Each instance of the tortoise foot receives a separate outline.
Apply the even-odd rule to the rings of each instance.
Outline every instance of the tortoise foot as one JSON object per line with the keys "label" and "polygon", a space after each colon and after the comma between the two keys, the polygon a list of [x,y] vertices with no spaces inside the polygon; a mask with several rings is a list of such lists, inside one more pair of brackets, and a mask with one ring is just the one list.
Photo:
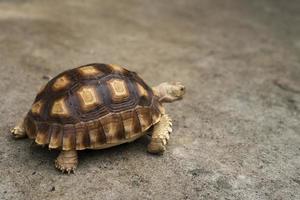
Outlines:
{"label": "tortoise foot", "polygon": [[163,154],[166,149],[166,144],[167,144],[166,140],[158,138],[154,138],[156,139],[152,139],[152,140],[148,146],[148,152],[154,154]]}
{"label": "tortoise foot", "polygon": [[55,161],[55,167],[64,173],[68,173],[69,175],[72,171],[74,174],[76,167],[77,169],[78,162],[78,158],[76,149],[71,151],[61,151],[61,152]]}
{"label": "tortoise foot", "polygon": [[158,154],[163,154],[166,149],[166,145],[167,145],[169,139],[169,135],[172,131],[171,125],[172,127],[172,122],[171,118],[167,115],[163,115],[159,123],[157,123],[154,127],[150,144],[148,146],[148,151],[149,153]]}
{"label": "tortoise foot", "polygon": [[14,138],[18,139],[20,138],[24,138],[26,137],[26,133],[24,128],[23,123],[20,124],[11,129],[10,131]]}

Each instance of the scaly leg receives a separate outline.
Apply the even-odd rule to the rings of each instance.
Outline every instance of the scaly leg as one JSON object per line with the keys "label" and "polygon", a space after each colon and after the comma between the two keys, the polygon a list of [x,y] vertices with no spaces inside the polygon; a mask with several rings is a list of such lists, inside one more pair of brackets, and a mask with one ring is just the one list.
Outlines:
{"label": "scaly leg", "polygon": [[55,161],[55,167],[63,172],[71,173],[72,171],[74,172],[78,164],[78,158],[77,151],[75,150],[70,150],[68,151],[62,150],[59,155]]}
{"label": "scaly leg", "polygon": [[169,135],[172,131],[171,125],[172,126],[171,118],[167,115],[165,115],[167,114],[163,115],[160,121],[155,125],[154,126],[151,141],[149,145],[148,146],[148,152],[156,154],[161,154],[166,150],[166,146],[169,139]]}
{"label": "scaly leg", "polygon": [[27,136],[25,131],[24,124],[24,120],[23,120],[19,123],[15,126],[15,127],[10,130],[10,131],[14,138],[18,139],[21,138],[25,138]]}

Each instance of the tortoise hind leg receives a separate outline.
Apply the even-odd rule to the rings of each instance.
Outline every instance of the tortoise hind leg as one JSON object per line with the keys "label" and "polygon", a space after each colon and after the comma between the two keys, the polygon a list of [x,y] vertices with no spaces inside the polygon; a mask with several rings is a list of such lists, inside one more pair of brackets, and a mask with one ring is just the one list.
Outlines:
{"label": "tortoise hind leg", "polygon": [[166,146],[169,139],[169,135],[172,131],[172,127],[171,129],[172,124],[171,119],[168,115],[163,115],[161,119],[154,127],[150,144],[148,146],[148,152],[156,154],[161,154],[166,150]]}
{"label": "tortoise hind leg", "polygon": [[24,120],[22,120],[22,121],[15,126],[15,127],[10,130],[10,131],[14,138],[18,139],[21,138],[25,138],[27,136],[26,133],[24,126]]}
{"label": "tortoise hind leg", "polygon": [[78,164],[78,158],[77,151],[75,150],[70,150],[68,151],[62,150],[59,155],[55,161],[55,167],[63,172],[65,172],[69,173],[74,172]]}

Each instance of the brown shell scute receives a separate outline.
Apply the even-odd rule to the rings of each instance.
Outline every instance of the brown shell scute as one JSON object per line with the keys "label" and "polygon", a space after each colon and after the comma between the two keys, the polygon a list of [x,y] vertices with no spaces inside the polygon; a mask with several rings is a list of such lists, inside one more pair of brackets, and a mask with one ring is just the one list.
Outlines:
{"label": "brown shell scute", "polygon": [[63,136],[63,129],[61,125],[57,124],[52,124],[51,128],[52,129],[48,130],[48,134],[50,135],[49,148],[61,148]]}
{"label": "brown shell scute", "polygon": [[37,115],[41,113],[41,110],[43,105],[42,101],[39,101],[35,102],[32,106],[31,111],[33,114],[37,114]]}
{"label": "brown shell scute", "polygon": [[63,72],[51,80],[37,96],[25,120],[26,130],[29,137],[35,140],[37,144],[43,145],[47,145],[51,148],[56,148],[66,150],[70,150],[74,149],[78,150],[100,148],[106,145],[122,143],[121,141],[129,140],[138,136],[160,120],[161,115],[164,111],[162,106],[155,95],[154,96],[151,88],[139,77],[134,73],[115,65],[98,64],[96,63],[83,66]]}
{"label": "brown shell scute", "polygon": [[125,100],[129,97],[129,92],[126,84],[124,80],[120,79],[113,78],[108,81],[109,90],[111,94],[112,100],[114,102],[121,102]]}
{"label": "brown shell scute", "polygon": [[103,75],[103,72],[96,68],[97,67],[91,66],[82,66],[84,67],[79,67],[78,70],[78,72],[83,76],[99,75],[97,76],[101,75],[99,76]]}
{"label": "brown shell scute", "polygon": [[62,76],[60,76],[56,78],[54,84],[53,82],[52,88],[55,92],[56,91],[66,88],[71,82],[69,78],[67,77],[69,76],[64,75]]}
{"label": "brown shell scute", "polygon": [[67,107],[65,102],[65,98],[63,98],[56,100],[53,104],[51,109],[51,113],[49,113],[53,116],[59,116],[63,117],[64,116],[66,117],[70,115],[70,114]]}
{"label": "brown shell scute", "polygon": [[77,92],[77,94],[80,100],[81,109],[85,111],[89,111],[94,109],[99,105],[102,103],[101,97],[98,95],[97,94],[95,87],[89,86],[82,86]]}

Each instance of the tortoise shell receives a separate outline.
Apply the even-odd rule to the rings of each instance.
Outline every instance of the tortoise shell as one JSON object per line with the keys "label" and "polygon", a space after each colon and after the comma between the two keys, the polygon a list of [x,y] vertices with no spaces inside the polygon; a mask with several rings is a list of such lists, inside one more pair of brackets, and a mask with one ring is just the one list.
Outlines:
{"label": "tortoise shell", "polygon": [[152,90],[136,73],[119,66],[95,63],[68,70],[63,72],[49,81],[43,89],[38,93],[30,110],[25,118],[25,129],[29,138],[34,139],[37,144],[42,145],[47,145],[53,149],[69,150],[100,149],[131,141],[143,135],[146,130],[159,121],[164,110],[156,95],[154,95]]}

